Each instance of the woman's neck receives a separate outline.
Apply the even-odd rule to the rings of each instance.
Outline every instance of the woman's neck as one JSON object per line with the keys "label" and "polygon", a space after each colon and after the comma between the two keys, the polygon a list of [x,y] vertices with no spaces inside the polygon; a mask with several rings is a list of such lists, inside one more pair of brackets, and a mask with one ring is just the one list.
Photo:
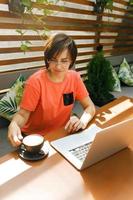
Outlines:
{"label": "woman's neck", "polygon": [[57,75],[53,74],[49,69],[48,72],[48,76],[50,80],[57,83],[62,82],[63,82],[66,76],[66,74],[62,73],[61,73]]}

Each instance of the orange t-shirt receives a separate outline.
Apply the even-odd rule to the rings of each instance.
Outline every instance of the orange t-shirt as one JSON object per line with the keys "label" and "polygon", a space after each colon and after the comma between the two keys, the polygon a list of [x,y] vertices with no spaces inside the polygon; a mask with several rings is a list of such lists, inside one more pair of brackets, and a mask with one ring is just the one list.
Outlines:
{"label": "orange t-shirt", "polygon": [[47,72],[44,68],[44,70],[40,70],[32,75],[26,82],[22,100],[20,106],[20,108],[22,108],[26,110],[31,111],[31,113],[27,123],[26,124],[22,129],[23,132],[28,133],[38,133],[42,135],[45,135],[46,133],[62,127],[66,124],[70,117],[71,113],[74,103],[75,100],[81,100],[88,96],[88,93],[86,88],[79,74],[73,70],[69,70],[63,82],[58,83],[52,82],[49,78],[47,74]]}

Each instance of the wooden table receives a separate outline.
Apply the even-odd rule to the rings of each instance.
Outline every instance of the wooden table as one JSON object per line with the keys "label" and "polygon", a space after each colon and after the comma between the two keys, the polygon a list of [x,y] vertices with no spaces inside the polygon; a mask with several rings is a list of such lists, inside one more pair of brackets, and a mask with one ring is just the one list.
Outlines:
{"label": "wooden table", "polygon": [[[36,162],[24,161],[18,157],[18,153],[14,152],[0,158],[0,199],[3,200],[71,200],[133,200],[133,152],[128,149],[123,150],[120,152],[80,172],[76,169],[58,153],[50,147],[49,156],[45,159]],[[91,123],[95,123],[100,126],[105,127],[113,123],[116,123],[121,120],[133,117],[133,107],[130,107],[131,103],[133,99],[129,99],[126,97],[122,97],[104,106],[97,111],[97,115]],[[116,116],[111,119],[113,114],[111,110],[114,106],[120,102],[124,102],[126,106],[119,106],[123,109],[127,106],[126,110],[120,114],[115,113]],[[56,133],[47,135],[46,139],[52,140],[56,138],[64,136],[66,134],[62,129]],[[129,102],[129,107],[127,105]]]}

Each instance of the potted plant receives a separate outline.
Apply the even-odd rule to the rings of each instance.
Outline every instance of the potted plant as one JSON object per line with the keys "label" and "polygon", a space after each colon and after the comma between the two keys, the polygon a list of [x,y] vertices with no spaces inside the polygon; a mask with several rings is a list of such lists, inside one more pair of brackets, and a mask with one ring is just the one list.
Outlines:
{"label": "potted plant", "polygon": [[111,63],[106,59],[105,58],[102,50],[102,46],[98,46],[96,55],[95,55],[87,66],[87,79],[85,82],[85,84],[89,92],[91,98],[95,105],[100,106],[102,106],[107,103],[113,100],[114,98],[114,96],[109,92],[113,91],[113,87],[115,83],[115,80],[112,73]]}
{"label": "potted plant", "polygon": [[[34,2],[31,0],[9,0],[8,6],[9,8],[9,12],[14,13],[12,14],[18,15],[21,19],[22,26],[28,20],[32,21],[32,24],[39,25],[44,28],[41,31],[41,35],[38,29],[34,27],[32,30],[36,32],[40,37],[43,40],[45,35],[46,37],[49,31],[46,27],[45,21],[45,17],[50,14],[52,13],[52,11],[47,9],[48,8],[43,8],[42,4],[47,5],[55,4],[60,0],[34,0]],[[21,50],[25,52],[29,50],[29,46],[31,43],[31,42],[27,40],[25,41],[24,42],[22,38],[21,45]],[[39,15],[34,12],[35,4],[38,5],[37,8],[43,14],[39,14]],[[17,32],[23,37],[26,32],[20,29],[16,29]]]}
{"label": "potted plant", "polygon": [[25,8],[25,4],[24,6],[23,1],[19,0],[9,0],[8,7],[9,7],[9,11],[12,13],[17,14],[19,15],[24,13]]}
{"label": "potted plant", "polygon": [[113,4],[113,0],[96,0],[95,2],[94,11],[97,13],[103,13],[104,9],[105,8],[112,11]]}

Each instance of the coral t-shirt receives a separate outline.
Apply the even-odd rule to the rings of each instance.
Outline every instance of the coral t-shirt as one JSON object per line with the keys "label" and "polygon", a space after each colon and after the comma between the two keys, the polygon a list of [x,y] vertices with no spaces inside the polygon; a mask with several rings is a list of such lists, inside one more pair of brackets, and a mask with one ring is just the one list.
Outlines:
{"label": "coral t-shirt", "polygon": [[26,124],[22,129],[23,132],[28,133],[38,133],[42,135],[44,135],[48,132],[54,131],[55,130],[64,126],[70,118],[71,112],[74,105],[74,101],[77,100],[81,100],[88,96],[88,92],[79,74],[73,70],[69,70],[63,82],[55,83],[57,82],[52,82],[49,78],[47,72],[47,70],[43,69],[45,70],[40,70],[29,77],[29,78],[26,82],[22,100],[20,106],[20,108],[22,108],[26,110],[31,111],[31,113],[27,123]]}

